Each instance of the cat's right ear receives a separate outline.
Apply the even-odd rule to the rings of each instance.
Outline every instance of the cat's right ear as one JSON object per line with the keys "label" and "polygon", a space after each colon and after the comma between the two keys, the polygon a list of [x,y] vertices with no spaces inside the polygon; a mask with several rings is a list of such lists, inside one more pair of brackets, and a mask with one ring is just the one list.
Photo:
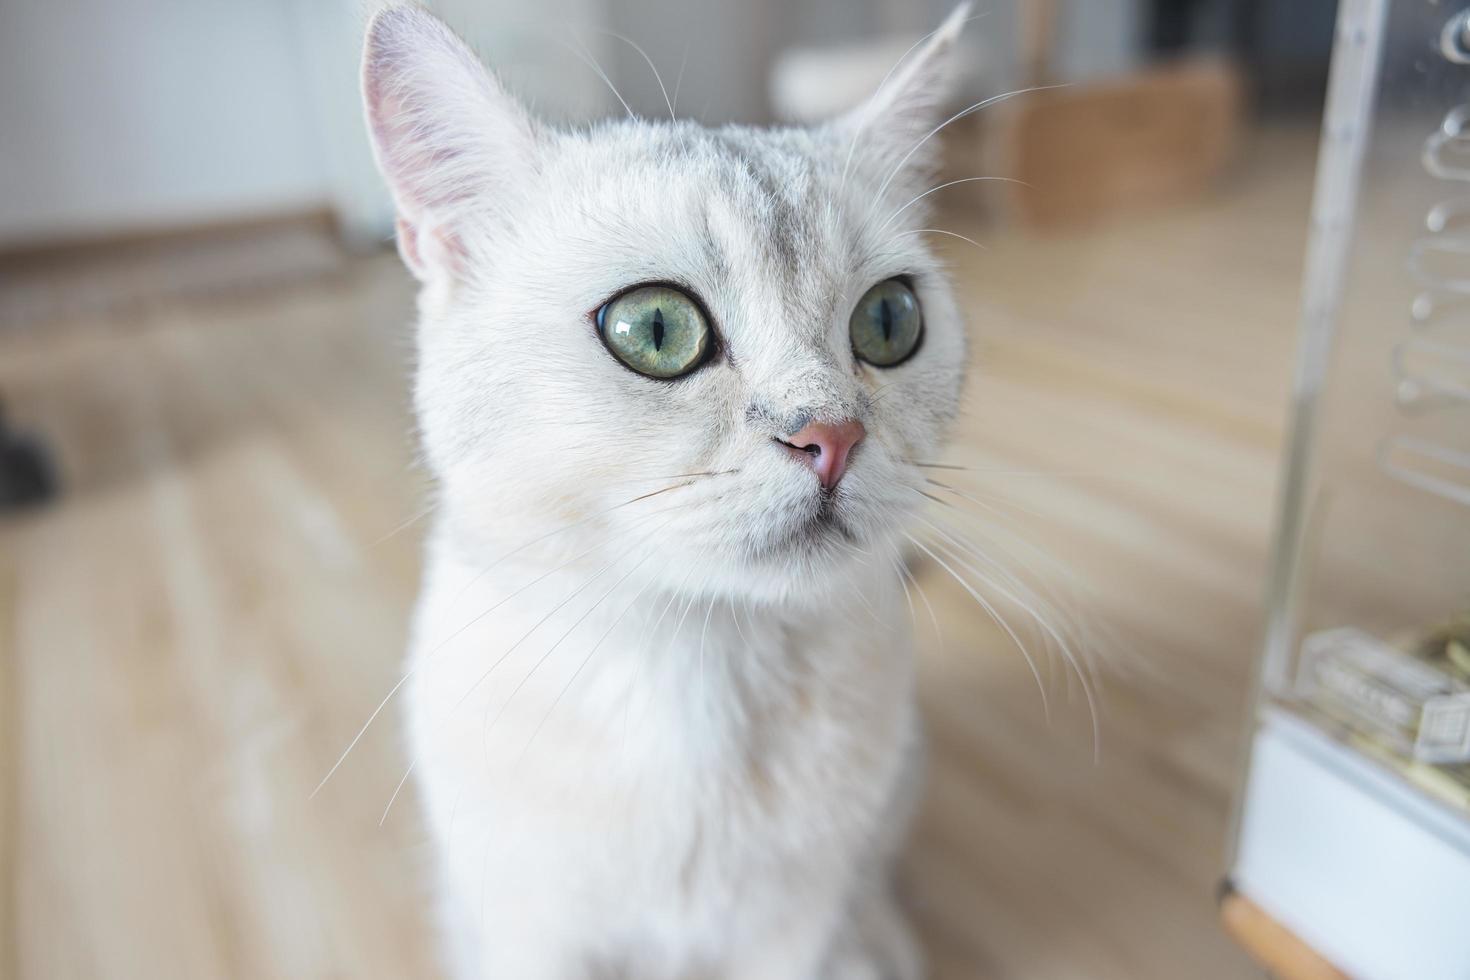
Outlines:
{"label": "cat's right ear", "polygon": [[397,242],[405,263],[420,280],[461,279],[466,271],[466,238],[475,221],[494,214],[497,202],[516,192],[531,167],[537,137],[534,122],[482,65],[470,49],[441,21],[417,6],[398,6],[378,12],[368,27],[362,67],[362,87],[366,116],[375,158],[390,188],[397,211]]}
{"label": "cat's right ear", "polygon": [[942,111],[952,94],[957,70],[956,46],[969,16],[971,0],[962,0],[936,30],[911,48],[868,101],[834,121],[838,132],[846,135],[861,160],[865,160],[873,173],[888,176],[881,182],[885,190],[893,179],[913,181],[932,174],[937,165],[937,150],[933,138],[941,124]]}

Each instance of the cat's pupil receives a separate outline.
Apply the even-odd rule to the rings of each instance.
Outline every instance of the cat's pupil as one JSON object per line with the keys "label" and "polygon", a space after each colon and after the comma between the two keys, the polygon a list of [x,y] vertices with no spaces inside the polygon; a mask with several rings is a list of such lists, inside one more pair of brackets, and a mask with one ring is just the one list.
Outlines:
{"label": "cat's pupil", "polygon": [[883,336],[885,342],[890,342],[892,338],[893,315],[887,298],[880,301],[880,309],[879,313]]}
{"label": "cat's pupil", "polygon": [[656,351],[661,351],[664,335],[664,323],[661,308],[656,308],[654,314],[652,324],[653,342]]}

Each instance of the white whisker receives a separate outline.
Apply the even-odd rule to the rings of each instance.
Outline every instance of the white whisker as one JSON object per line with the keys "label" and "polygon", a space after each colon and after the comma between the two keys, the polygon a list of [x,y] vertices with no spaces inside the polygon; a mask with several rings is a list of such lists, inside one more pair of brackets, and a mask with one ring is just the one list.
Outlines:
{"label": "white whisker", "polygon": [[891,629],[891,624],[884,622],[877,614],[871,600],[861,588],[854,584],[853,591],[858,598],[864,611],[873,622],[879,627],[886,630]]}
{"label": "white whisker", "polygon": [[670,108],[672,117],[677,104],[680,90],[689,52],[689,44],[685,43],[680,65],[676,79],[676,83]]}
{"label": "white whisker", "polygon": [[996,476],[1026,478],[1064,478],[1107,477],[1119,475],[1100,470],[1048,470],[1026,469],[995,469],[944,462],[933,462],[902,458],[902,462],[920,468],[949,470],[967,473],[985,477]]}
{"label": "white whisker", "polygon": [[571,42],[555,39],[578,55],[599,77],[609,88],[625,110],[629,118],[635,121],[639,118],[621,94],[593,55],[578,41],[574,38]]}
{"label": "white whisker", "polygon": [[[519,638],[486,670],[451,708],[451,712],[458,710],[469,697],[472,692],[517,648],[553,615],[589,586],[616,563],[618,559],[614,559],[596,572],[585,582],[564,599]],[[317,792],[321,788],[342,763],[392,696],[427,660],[432,654],[443,646],[442,643],[426,654],[424,659],[404,676],[374,712],[333,768],[317,787]],[[597,545],[562,566],[552,569],[502,600],[499,605],[569,564],[600,549],[603,545]],[[403,777],[399,782],[380,821],[385,820],[388,812],[411,772],[416,768],[419,758],[417,754],[411,760]],[[471,624],[467,624],[453,635],[457,635]],[[446,643],[454,637],[452,636],[443,641]]]}
{"label": "white whisker", "polygon": [[[397,784],[384,809],[378,823],[379,828],[383,826],[392,808],[415,768],[418,761],[416,756],[410,763],[402,777]],[[453,814],[450,821],[452,826]]]}
{"label": "white whisker", "polygon": [[907,538],[943,568],[987,613],[1007,634],[1021,653],[1036,683],[1042,704],[1044,718],[1050,723],[1049,699],[1039,671],[1025,645],[1006,620],[998,612],[976,589],[942,558],[916,538],[906,534]]}
{"label": "white whisker", "polygon": [[621,41],[632,47],[635,52],[641,56],[653,73],[668,108],[671,122],[677,122],[672,101],[655,64],[643,48],[631,39],[617,32],[599,29],[598,32]]}
{"label": "white whisker", "polygon": [[518,766],[528,750],[557,707],[605,640],[634,607],[653,582],[650,578],[642,585],[629,603],[604,631],[588,652],[571,676],[561,691],[551,704],[522,749],[516,764]]}
{"label": "white whisker", "polygon": [[902,170],[904,166],[927,141],[948,126],[957,121],[992,105],[1023,95],[1045,90],[1067,87],[1067,83],[1035,86],[1010,91],[978,102],[956,113],[932,129],[913,146],[899,161],[882,183],[873,201],[881,201],[892,181]]}
{"label": "white whisker", "polygon": [[369,547],[375,549],[415,524],[434,511],[437,502],[431,501],[422,507],[409,517],[374,541]]}
{"label": "white whisker", "polygon": [[916,631],[918,626],[916,612],[911,592],[907,582],[901,556],[895,548],[889,559],[897,574],[899,583],[903,590],[910,615],[912,628]]}
{"label": "white whisker", "polygon": [[629,717],[631,712],[632,700],[632,692],[636,690],[648,652],[652,645],[652,638],[679,596],[684,590],[693,576],[695,570],[692,565],[675,589],[670,591],[669,598],[650,628],[646,623],[640,635],[637,647],[641,651],[635,662],[634,673],[629,685],[629,693],[625,695],[622,744],[626,749]]}
{"label": "white whisker", "polygon": [[[980,507],[1013,527],[1010,517],[993,504],[962,490],[931,478],[924,477],[927,484]],[[1008,498],[994,496],[996,500],[1000,501],[1038,520],[1045,520],[1043,515]],[[947,508],[954,509],[948,502],[929,497]]]}
{"label": "white whisker", "polygon": [[[1094,763],[1100,762],[1100,719],[1094,694],[1089,670],[1084,669],[1074,643],[1062,635],[1052,623],[1050,616],[1043,615],[1034,605],[1041,599],[1033,594],[1028,598],[1017,593],[1030,591],[1011,573],[992,558],[955,538],[951,532],[920,517],[920,520],[952,544],[945,548],[962,566],[986,581],[988,585],[1003,598],[1025,612],[1039,630],[1050,637],[1079,680],[1087,703],[1092,727]],[[954,546],[968,547],[971,554],[984,561],[1014,587],[1009,589],[995,581],[964,559]]]}
{"label": "white whisker", "polygon": [[943,229],[935,228],[921,228],[898,232],[897,236],[916,234],[938,234],[962,240],[982,250],[988,251],[988,247],[977,241],[964,235]]}
{"label": "white whisker", "polygon": [[885,229],[906,210],[930,195],[956,185],[973,182],[994,181],[1018,184],[1024,186],[1031,186],[1024,181],[1014,178],[999,176],[978,176],[958,179],[948,181],[931,188],[912,198],[905,204],[893,212],[878,229],[876,233],[880,233]]}
{"label": "white whisker", "polygon": [[650,547],[642,558],[609,588],[564,631],[538,659],[515,686],[485,727],[482,738],[487,744],[491,733],[514,699],[529,681],[568,637],[625,581],[656,553],[656,548]]}
{"label": "white whisker", "polygon": [[943,633],[936,613],[928,597],[926,591],[913,573],[905,565],[904,570],[926,609],[936,636],[936,645],[942,648],[943,644]]}
{"label": "white whisker", "polygon": [[[461,698],[456,707],[464,702],[478,685],[484,681],[514,650],[541,626],[604,573],[618,563],[619,558],[614,560],[606,565],[554,607],[548,613],[506,650],[501,655],[471,687]],[[654,549],[651,545],[646,554],[606,593],[573,624],[572,628],[563,634],[542,657],[542,660],[537,662],[538,666],[566,637],[590,612],[598,606],[603,599],[655,553]],[[672,519],[651,531],[650,536],[655,535],[672,521]],[[524,677],[521,683],[525,682]]]}
{"label": "white whisker", "polygon": [[[540,535],[502,554],[484,567],[451,598],[448,607],[452,608],[464,595],[488,573],[510,558],[537,544],[644,500],[669,492],[698,484],[698,479],[689,479],[683,482],[652,492],[642,494]],[[639,521],[669,511],[672,507],[642,515],[634,519]],[[706,474],[691,474],[697,477]]]}
{"label": "white whisker", "polygon": [[403,686],[421,670],[437,652],[463,632],[507,602],[551,575],[599,550],[604,545],[596,545],[542,574],[503,598],[442,640],[423,655],[393,686],[375,708],[333,765],[307,798],[313,799],[337,771],[364,736],[373,723]]}
{"label": "white whisker", "polygon": [[[1046,587],[1046,577],[1014,550],[1018,548],[1045,562],[1051,561],[1047,555],[1027,543],[1024,537],[1017,535],[1011,542],[1013,547],[1008,554],[1008,560],[1019,563],[1043,592],[1037,599],[1048,602],[1053,609],[1060,611],[1065,604]],[[1032,591],[1004,567],[972,543],[964,542],[974,556],[995,568],[997,572],[1006,575],[1018,591]],[[1085,646],[1074,638],[1070,643],[1076,651],[1078,658],[1087,669],[1095,684],[1100,684],[1100,678],[1089,658],[1081,656]],[[1008,527],[1013,527],[1007,516],[976,498],[964,497],[988,510]],[[945,503],[947,513],[972,517],[963,510]],[[936,515],[936,519],[954,535],[961,533],[955,527]],[[1058,622],[1066,626],[1070,621],[1070,617],[1057,616]],[[958,492],[935,481],[928,481],[951,492]],[[1048,623],[1054,617],[1048,617]]]}
{"label": "white whisker", "polygon": [[706,691],[705,668],[705,653],[708,630],[715,605],[715,601],[711,598],[701,632],[698,659],[700,683],[700,695],[701,703],[707,706],[708,700]]}
{"label": "white whisker", "polygon": [[735,626],[743,645],[748,648],[750,643],[739,620],[738,611],[733,601],[727,599],[727,604],[730,610],[732,621]]}

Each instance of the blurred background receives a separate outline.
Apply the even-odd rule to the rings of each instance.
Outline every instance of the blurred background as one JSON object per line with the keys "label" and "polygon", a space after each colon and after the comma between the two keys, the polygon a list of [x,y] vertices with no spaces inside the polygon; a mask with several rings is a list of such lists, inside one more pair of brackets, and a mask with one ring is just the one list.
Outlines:
{"label": "blurred background", "polygon": [[[310,793],[397,678],[428,499],[407,408],[413,286],[391,249],[391,204],[373,168],[360,117],[356,69],[367,8],[355,0],[0,0],[0,644],[0,977],[426,977],[436,970],[411,788],[379,825],[407,761],[387,711],[318,796]],[[1014,530],[1024,571],[1080,624],[1097,665],[1097,733],[1081,683],[1052,657],[1041,664],[1049,711],[1016,648],[944,571],[919,561],[922,695],[931,738],[930,785],[901,878],[938,978],[1240,978],[1260,973],[1221,929],[1218,910],[1262,623],[1278,466],[1283,451],[1313,179],[1337,6],[1332,0],[980,0],[963,42],[964,82],[953,107],[1020,92],[947,128],[945,180],[1002,175],[1024,183],[967,182],[937,193],[933,240],[952,268],[972,326],[976,371],[950,461],[972,520]],[[564,122],[667,111],[652,61],[682,116],[712,123],[819,119],[855,104],[949,8],[948,0],[553,0],[439,0],[431,5],[546,117]],[[1385,76],[1410,78],[1431,48],[1410,34],[1384,41]],[[1385,590],[1325,591],[1355,609]],[[1391,387],[1381,358],[1367,387]],[[1463,584],[1463,557],[1441,556]],[[1413,617],[1384,603],[1395,626]]]}

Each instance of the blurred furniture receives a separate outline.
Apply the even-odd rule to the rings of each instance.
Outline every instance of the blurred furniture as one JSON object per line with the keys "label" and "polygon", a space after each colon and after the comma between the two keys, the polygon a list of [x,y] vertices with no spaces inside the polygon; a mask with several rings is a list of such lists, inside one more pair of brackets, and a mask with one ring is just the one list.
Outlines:
{"label": "blurred furniture", "polygon": [[43,329],[53,332],[82,324],[98,325],[124,323],[150,309],[186,301],[249,296],[342,275],[348,257],[334,215],[324,208],[313,211],[198,225],[148,233],[129,232],[61,245],[0,250],[0,332],[29,333]]}
{"label": "blurred furniture", "polygon": [[1237,71],[1226,61],[1205,57],[1147,69],[1121,78],[1034,93],[1018,104],[1011,137],[1013,164],[1009,171],[1022,183],[1014,186],[1019,216],[1027,225],[1050,228],[1082,223],[1110,213],[1172,202],[1210,188],[1220,176],[1239,141],[1241,88]]}
{"label": "blurred furniture", "polygon": [[1009,164],[1005,171],[1021,182],[1013,187],[1017,216],[1029,226],[1054,227],[1079,224],[1111,212],[1174,201],[1208,187],[1220,175],[1237,142],[1241,116],[1241,82],[1232,63],[1213,56],[1187,57],[1156,67],[1146,67],[1112,78],[1052,87],[1057,78],[1052,66],[1058,16],[1055,0],[1038,0],[1025,6],[1022,42],[1029,85],[1046,88],[1016,102],[1004,138]]}
{"label": "blurred furniture", "polygon": [[[1462,194],[1470,175],[1465,146],[1470,103],[1470,7],[1417,0],[1342,0],[1322,134],[1301,314],[1300,343],[1267,606],[1266,632],[1229,874],[1232,887],[1271,920],[1345,973],[1366,980],[1461,980],[1470,975],[1470,481],[1470,214]],[[1240,916],[1226,903],[1227,927]],[[1385,54],[1415,51],[1402,61]],[[1268,966],[1281,966],[1254,946]]]}

